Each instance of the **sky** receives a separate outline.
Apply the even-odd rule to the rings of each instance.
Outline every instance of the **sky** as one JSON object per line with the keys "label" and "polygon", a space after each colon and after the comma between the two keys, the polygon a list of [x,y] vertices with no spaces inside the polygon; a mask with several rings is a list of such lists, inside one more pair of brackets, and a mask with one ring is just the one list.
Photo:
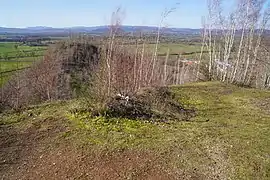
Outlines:
{"label": "sky", "polygon": [[162,12],[167,8],[168,9],[175,7],[177,9],[173,12],[165,19],[164,24],[168,27],[193,28],[200,28],[202,16],[207,14],[206,5],[206,0],[1,0],[1,6],[0,27],[24,27],[45,26],[58,28],[59,27],[90,26],[108,25],[110,22],[112,12],[118,7],[120,7],[124,13],[123,25],[130,25],[157,26],[160,21]]}

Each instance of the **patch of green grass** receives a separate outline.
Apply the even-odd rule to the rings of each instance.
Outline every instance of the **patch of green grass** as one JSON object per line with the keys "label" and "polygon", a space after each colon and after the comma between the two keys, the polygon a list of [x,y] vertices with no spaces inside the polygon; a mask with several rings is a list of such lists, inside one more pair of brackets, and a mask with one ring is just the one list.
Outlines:
{"label": "patch of green grass", "polygon": [[219,139],[224,147],[223,149],[226,153],[226,155],[232,166],[236,179],[254,179],[258,177],[261,179],[269,179],[270,161],[269,157],[270,153],[270,115],[255,105],[254,101],[261,101],[270,97],[270,92],[252,89],[240,88],[235,86],[222,84],[216,82],[206,83],[201,83],[186,85],[181,88],[175,87],[172,89],[178,94],[179,102],[185,102],[186,106],[195,106],[198,110],[198,115],[194,120],[194,124],[193,128],[197,128],[197,136],[205,140],[212,140]]}
{"label": "patch of green grass", "polygon": [[[0,73],[2,73],[1,77],[0,78],[0,88],[14,73],[8,72],[10,73],[6,73],[6,71],[14,71],[17,69],[19,69],[31,66],[34,61],[41,59],[43,54],[46,47],[35,47],[20,45],[17,43],[0,43]],[[28,57],[19,58],[22,56],[26,56]],[[36,51],[33,53],[29,52],[31,51]],[[14,47],[18,44],[17,48]],[[17,58],[15,58],[17,56],[21,56]]]}
{"label": "patch of green grass", "polygon": [[160,130],[157,125],[126,119],[108,119],[103,117],[99,117],[92,119],[86,114],[82,115],[78,115],[76,116],[72,115],[68,115],[69,119],[74,123],[79,130],[78,132],[83,132],[84,133],[81,140],[85,142],[85,143],[89,143],[94,145],[98,145],[102,148],[111,149],[118,149],[129,148],[139,146],[142,144],[145,146],[150,146],[152,139],[160,139],[160,133],[155,133]]}
{"label": "patch of green grass", "polygon": [[33,61],[30,60],[31,58],[29,60],[29,61],[20,60],[16,61],[2,62],[0,60],[0,87],[9,80],[16,71],[18,68],[19,70],[24,68],[29,67],[32,65]]}
{"label": "patch of green grass", "polygon": [[[192,45],[181,43],[160,43],[158,47],[158,54],[166,54],[169,48],[170,52],[170,54],[180,54],[186,52],[196,52],[201,50],[200,45]],[[145,47],[148,51],[154,51],[156,45],[154,44],[146,44]],[[139,46],[142,47],[142,45]]]}
{"label": "patch of green grass", "polygon": [[0,54],[5,53],[12,51],[15,51],[15,49],[16,51],[15,46],[17,43],[0,43]]}
{"label": "patch of green grass", "polygon": [[0,114],[1,119],[0,124],[1,125],[6,125],[15,124],[21,122],[26,119],[27,119],[27,115],[26,114],[18,113],[9,113],[8,115],[4,114]]}
{"label": "patch of green grass", "polygon": [[13,60],[17,61],[20,61],[21,63],[25,62],[29,62],[38,60],[42,59],[42,56],[37,56],[39,57],[25,57],[21,58],[11,59],[11,61],[15,61]]}
{"label": "patch of green grass", "polygon": [[159,53],[167,53],[167,50],[170,49],[170,53],[171,53],[175,54],[180,53],[180,54],[186,52],[195,52],[200,51],[200,46],[198,45],[181,44],[169,43],[162,43],[161,45],[160,43],[159,49]]}
{"label": "patch of green grass", "polygon": [[24,62],[26,61],[21,61],[17,60],[19,61],[2,62],[0,62],[1,63],[0,67],[1,67],[2,72],[16,70],[16,69],[20,69],[25,67],[29,67],[32,63],[31,61],[27,62],[29,61]]}
{"label": "patch of green grass", "polygon": [[[46,47],[36,47],[24,45],[19,45],[19,43],[0,43],[0,54],[6,54],[4,53],[13,54],[11,53],[16,54],[16,52],[25,51],[33,50],[42,49],[46,49]],[[14,47],[17,45],[17,48]]]}
{"label": "patch of green grass", "polygon": [[36,123],[41,122],[45,119],[60,119],[64,117],[66,113],[66,110],[69,106],[69,102],[61,101],[58,101],[54,102],[49,102],[38,105],[35,105],[27,107],[27,108],[16,111],[17,110],[11,110],[0,113],[0,125],[12,125],[16,126],[20,128],[31,125],[32,123]]}
{"label": "patch of green grass", "polygon": [[11,75],[13,74],[11,73],[7,73],[6,75],[1,77],[0,80],[0,87],[3,85],[9,80]]}

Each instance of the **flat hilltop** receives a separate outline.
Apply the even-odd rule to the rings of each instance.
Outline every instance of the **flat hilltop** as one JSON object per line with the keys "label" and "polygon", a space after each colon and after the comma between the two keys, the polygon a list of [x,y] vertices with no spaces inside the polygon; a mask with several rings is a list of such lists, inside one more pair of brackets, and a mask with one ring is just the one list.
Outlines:
{"label": "flat hilltop", "polygon": [[202,82],[170,87],[170,91],[175,93],[175,99],[186,108],[192,108],[196,109],[196,115],[187,121],[175,121],[151,122],[120,118],[109,118],[101,116],[91,117],[86,111],[74,111],[81,107],[80,98],[68,101],[57,101],[29,107],[19,111],[6,111],[0,115],[0,179],[7,179],[262,179],[270,179],[270,95],[269,91],[241,87],[215,82]]}

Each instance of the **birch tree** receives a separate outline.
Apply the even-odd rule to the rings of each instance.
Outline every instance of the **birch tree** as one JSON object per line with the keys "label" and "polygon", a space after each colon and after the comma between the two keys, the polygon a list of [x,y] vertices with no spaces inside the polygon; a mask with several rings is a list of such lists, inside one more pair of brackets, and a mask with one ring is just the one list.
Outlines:
{"label": "birch tree", "polygon": [[[208,28],[207,38],[208,38],[206,46],[208,47],[209,55],[208,72],[210,76],[216,75],[223,82],[227,81],[232,83],[236,83],[244,85],[252,85],[254,78],[257,85],[257,78],[261,77],[261,72],[257,72],[260,71],[257,67],[263,66],[262,61],[258,62],[259,58],[264,58],[260,56],[261,48],[262,37],[268,25],[270,14],[269,6],[267,0],[235,0],[236,5],[225,12],[223,10],[223,0],[208,0],[208,11],[209,16],[207,20]],[[218,28],[218,35],[214,36],[212,32]],[[214,57],[216,61],[212,61]],[[217,68],[213,68],[216,64]],[[217,73],[213,73],[216,69]],[[218,18],[217,22],[215,18]]]}

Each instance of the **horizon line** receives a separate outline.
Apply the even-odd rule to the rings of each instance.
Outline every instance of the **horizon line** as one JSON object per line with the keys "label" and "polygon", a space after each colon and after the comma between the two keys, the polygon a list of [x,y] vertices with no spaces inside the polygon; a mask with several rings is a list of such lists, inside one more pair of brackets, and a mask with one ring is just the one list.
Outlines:
{"label": "horizon line", "polygon": [[[61,27],[49,26],[45,26],[41,25],[33,26],[15,27],[1,26],[0,27],[1,28],[10,28],[19,29],[36,28],[47,28],[60,29],[77,28],[83,28],[100,27],[105,27],[107,26],[108,27],[112,25],[108,25],[104,24],[105,25],[100,25],[86,26],[82,25],[74,26],[65,26]],[[147,27],[158,28],[158,26],[150,25],[134,25],[124,24],[120,26],[138,27]],[[200,27],[177,27],[173,26],[171,27],[163,27],[161,28],[180,29],[203,29]]]}

